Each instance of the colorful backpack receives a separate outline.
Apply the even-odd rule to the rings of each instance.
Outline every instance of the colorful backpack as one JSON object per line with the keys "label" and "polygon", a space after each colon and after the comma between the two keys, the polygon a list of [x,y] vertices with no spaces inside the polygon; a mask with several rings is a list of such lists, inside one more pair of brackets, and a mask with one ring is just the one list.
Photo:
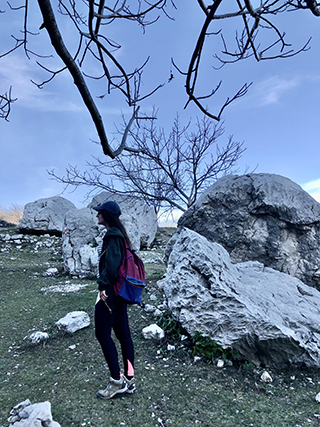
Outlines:
{"label": "colorful backpack", "polygon": [[143,262],[135,252],[135,251],[130,248],[124,238],[125,248],[125,253],[122,261],[119,267],[118,272],[118,278],[114,286],[114,292],[116,296],[120,296],[128,304],[141,304],[142,294],[145,287],[145,272]]}

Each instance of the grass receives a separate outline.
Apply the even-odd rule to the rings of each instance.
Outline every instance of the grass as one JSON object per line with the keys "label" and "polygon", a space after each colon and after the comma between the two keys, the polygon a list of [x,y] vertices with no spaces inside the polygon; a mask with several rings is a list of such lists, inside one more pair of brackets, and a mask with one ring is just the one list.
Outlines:
{"label": "grass", "polygon": [[[17,245],[13,243],[0,243],[0,283],[0,427],[8,427],[7,420],[11,407],[28,397],[33,403],[47,400],[51,401],[53,418],[64,427],[154,426],[167,427],[203,426],[232,427],[244,426],[265,427],[291,427],[320,426],[320,408],[314,398],[320,390],[320,372],[316,370],[289,369],[284,371],[269,370],[274,382],[266,384],[260,380],[262,370],[246,364],[221,368],[203,358],[195,361],[190,341],[181,341],[178,333],[159,342],[144,339],[141,333],[142,328],[155,322],[155,318],[138,307],[129,307],[130,321],[136,356],[136,379],[138,391],[135,395],[122,397],[109,401],[101,401],[96,398],[96,392],[108,381],[108,372],[100,349],[94,335],[93,310],[96,294],[96,281],[84,279],[72,279],[62,274],[48,278],[41,275],[50,267],[57,267],[62,273],[62,267],[59,238],[37,237],[28,237],[29,241]],[[159,232],[153,250],[141,252],[146,261],[147,281],[149,291],[145,296],[145,302],[158,305],[162,303],[162,296],[155,282],[165,274],[165,266],[158,262],[171,231],[166,229]],[[73,334],[58,333],[54,323],[68,313],[75,310],[85,310],[91,318],[91,326]],[[87,285],[74,293],[58,293],[49,291],[52,286],[61,285],[65,283]],[[39,344],[31,344],[26,337],[36,330],[47,331],[51,338]],[[16,234],[16,229],[0,229],[1,234]],[[176,347],[174,351],[167,351],[168,342]],[[158,297],[154,303],[152,295]]]}

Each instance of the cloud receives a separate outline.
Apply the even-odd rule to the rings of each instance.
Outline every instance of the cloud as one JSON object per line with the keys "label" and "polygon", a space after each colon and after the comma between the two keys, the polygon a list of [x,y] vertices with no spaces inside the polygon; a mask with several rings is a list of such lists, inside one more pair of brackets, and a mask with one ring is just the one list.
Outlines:
{"label": "cloud", "polygon": [[[79,113],[84,112],[87,114],[86,108],[76,87],[73,83],[72,78],[67,71],[63,72],[50,82],[45,85],[40,89],[30,80],[40,83],[45,79],[50,78],[49,74],[44,74],[40,67],[30,60],[20,55],[13,55],[1,58],[0,83],[0,93],[6,93],[12,86],[12,97],[18,99],[17,103],[19,107],[24,108],[30,111],[53,112],[72,112]],[[117,106],[117,101],[110,106],[109,102],[107,107],[105,102],[95,99],[98,106],[102,114],[121,115],[121,111],[132,114],[131,108],[126,108],[126,104],[120,103],[123,109]]]}
{"label": "cloud", "polygon": [[319,179],[313,180],[301,185],[302,188],[310,194],[313,198],[319,202],[320,202],[320,177]]}
{"label": "cloud", "polygon": [[289,78],[285,78],[278,76],[272,76],[260,82],[255,85],[255,96],[259,98],[259,104],[262,106],[273,104],[278,102],[283,95],[289,91],[297,87],[302,81],[301,77],[297,76]]}
{"label": "cloud", "polygon": [[[68,85],[59,74],[60,83],[65,87],[65,92],[60,90],[60,94],[57,90],[52,91],[56,86],[54,81],[50,83],[41,90],[31,82],[31,80],[39,82],[44,78],[37,65],[22,56],[16,55],[11,55],[1,59],[0,86],[0,91],[5,92],[12,86],[12,98],[18,98],[19,106],[30,109],[51,112],[60,112],[71,111],[78,112],[84,109],[81,102],[77,102],[70,100],[70,96],[65,96],[69,89]],[[71,86],[73,91],[75,86]]]}

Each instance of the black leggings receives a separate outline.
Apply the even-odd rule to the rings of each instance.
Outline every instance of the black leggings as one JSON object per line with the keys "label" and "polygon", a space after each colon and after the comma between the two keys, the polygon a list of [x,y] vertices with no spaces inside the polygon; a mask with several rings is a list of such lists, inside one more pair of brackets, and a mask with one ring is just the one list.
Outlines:
{"label": "black leggings", "polygon": [[[111,377],[115,379],[120,379],[120,370],[117,351],[114,342],[111,337],[111,329],[113,328],[116,336],[120,343],[121,347],[125,376],[128,377],[128,370],[131,371],[128,361],[129,361],[133,369],[134,363],[134,350],[128,322],[127,309],[127,305],[121,302],[116,304],[116,306],[111,315],[101,299],[95,306],[95,331],[96,337],[100,344],[110,371]],[[129,372],[130,376],[132,376],[133,372]]]}

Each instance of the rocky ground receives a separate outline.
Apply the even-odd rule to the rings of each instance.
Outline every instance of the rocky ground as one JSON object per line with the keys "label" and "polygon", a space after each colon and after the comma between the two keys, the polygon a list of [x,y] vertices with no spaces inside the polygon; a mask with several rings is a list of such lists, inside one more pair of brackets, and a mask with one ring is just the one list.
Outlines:
{"label": "rocky ground", "polygon": [[[107,383],[108,374],[99,346],[94,337],[93,318],[93,309],[96,296],[96,285],[94,280],[72,278],[64,275],[59,237],[20,235],[14,227],[5,226],[0,228],[0,409],[0,427],[7,427],[10,409],[16,404],[28,398],[32,403],[50,401],[53,417],[62,427],[81,426],[105,427],[110,426],[211,426],[300,427],[320,425],[320,407],[315,398],[320,389],[320,371],[295,369],[279,372],[269,371],[272,381],[266,382],[261,379],[264,370],[245,363],[235,364],[218,362],[214,357],[210,362],[203,356],[194,354],[194,342],[184,336],[168,316],[155,317],[152,309],[144,310],[138,306],[130,307],[129,314],[136,355],[136,377],[138,391],[136,395],[123,397],[110,401],[96,400],[96,391]],[[143,298],[148,307],[153,306],[163,311],[163,297],[157,286],[157,281],[166,273],[162,258],[165,245],[173,229],[160,229],[153,247],[140,253],[146,264],[148,293]],[[89,314],[91,322],[90,326],[73,334],[60,333],[54,325],[57,320],[74,310],[83,310]],[[175,334],[159,340],[146,340],[142,334],[142,328],[156,322]],[[33,345],[28,337],[35,331],[47,332],[50,338]]]}

